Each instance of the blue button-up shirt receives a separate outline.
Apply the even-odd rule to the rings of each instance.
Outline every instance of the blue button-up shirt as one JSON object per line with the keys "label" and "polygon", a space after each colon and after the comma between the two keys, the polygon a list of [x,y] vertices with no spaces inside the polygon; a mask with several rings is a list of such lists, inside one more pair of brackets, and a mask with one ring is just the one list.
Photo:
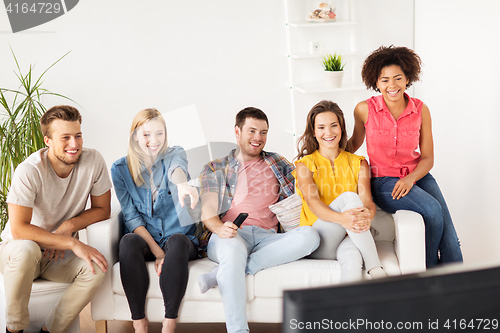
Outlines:
{"label": "blue button-up shirt", "polygon": [[130,233],[140,226],[144,226],[161,248],[170,236],[176,233],[186,234],[194,243],[198,244],[197,238],[193,235],[196,228],[187,210],[187,204],[184,208],[180,207],[177,192],[177,186],[171,182],[171,176],[175,169],[181,168],[189,179],[186,154],[183,148],[179,146],[175,146],[168,149],[164,156],[159,156],[151,169],[154,183],[158,190],[157,198],[153,204],[150,183],[150,173],[144,168],[141,173],[145,183],[139,188],[135,183],[129,170],[126,156],[113,163],[111,172],[116,194],[121,206],[125,232]]}

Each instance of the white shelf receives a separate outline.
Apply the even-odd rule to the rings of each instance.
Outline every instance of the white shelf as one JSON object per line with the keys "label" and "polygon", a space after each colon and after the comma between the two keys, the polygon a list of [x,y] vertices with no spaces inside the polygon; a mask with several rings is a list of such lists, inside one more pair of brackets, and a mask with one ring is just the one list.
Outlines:
{"label": "white shelf", "polygon": [[326,27],[339,26],[345,26],[356,25],[357,23],[358,22],[344,19],[339,19],[337,20],[338,21],[321,23],[317,22],[310,22],[305,20],[301,21],[295,21],[290,23],[290,27],[303,28]]}
{"label": "white shelf", "polygon": [[330,50],[326,50],[328,51],[323,51],[318,53],[314,53],[312,54],[309,52],[296,52],[291,55],[292,58],[297,59],[321,58],[325,56],[330,53],[331,54],[335,53],[339,54],[343,57],[348,57],[355,56],[358,54],[355,52],[346,52]]}
{"label": "white shelf", "polygon": [[[287,85],[290,95],[290,110],[291,126],[285,130],[292,137],[293,150],[296,150],[296,140],[303,130],[303,111],[305,102],[310,103],[314,99],[336,99],[341,97],[347,101],[351,96],[354,104],[359,97],[357,92],[365,91],[365,86],[360,83],[349,83],[359,81],[357,44],[356,39],[357,22],[354,13],[353,4],[354,0],[334,0],[341,3],[337,15],[337,20],[322,23],[307,21],[303,1],[299,0],[284,0],[285,6],[285,27],[287,49],[285,55],[288,66],[288,79]],[[348,67],[344,74],[344,85],[340,88],[332,88],[326,87],[323,73],[317,69],[323,56],[336,53],[347,59]],[[321,42],[321,47],[318,53],[310,53],[309,44],[314,41]],[[298,113],[299,107],[302,111]],[[296,118],[300,115],[300,119]]]}
{"label": "white shelf", "polygon": [[340,88],[331,88],[326,86],[324,80],[319,80],[307,83],[298,84],[294,87],[295,91],[306,94],[318,93],[335,92],[357,91],[366,90],[366,87],[362,84],[359,83],[355,84],[345,84]]}

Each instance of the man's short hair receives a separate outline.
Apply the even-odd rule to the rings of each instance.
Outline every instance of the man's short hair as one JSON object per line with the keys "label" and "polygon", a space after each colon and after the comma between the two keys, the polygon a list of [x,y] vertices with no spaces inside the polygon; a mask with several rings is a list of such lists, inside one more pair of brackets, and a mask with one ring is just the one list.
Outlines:
{"label": "man's short hair", "polygon": [[58,105],[60,106],[55,106],[46,111],[42,117],[40,121],[41,125],[41,129],[44,137],[46,136],[50,138],[52,134],[51,131],[51,124],[54,120],[59,119],[70,122],[77,121],[81,124],[82,120],[81,116],[78,110],[74,107],[67,105]]}
{"label": "man's short hair", "polygon": [[235,126],[239,127],[241,130],[243,126],[244,125],[247,118],[252,118],[266,121],[266,122],[269,128],[269,124],[267,116],[263,111],[257,108],[253,107],[247,107],[238,112],[236,116]]}

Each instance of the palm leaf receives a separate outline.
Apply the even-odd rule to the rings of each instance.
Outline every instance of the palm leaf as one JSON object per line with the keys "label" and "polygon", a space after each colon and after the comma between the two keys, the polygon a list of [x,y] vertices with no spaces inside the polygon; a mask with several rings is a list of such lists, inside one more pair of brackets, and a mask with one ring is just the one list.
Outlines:
{"label": "palm leaf", "polygon": [[65,54],[53,63],[39,76],[35,78],[33,70],[34,66],[30,65],[27,73],[24,75],[14,51],[10,48],[17,68],[14,72],[20,84],[18,89],[0,88],[0,203],[0,232],[4,227],[8,217],[6,198],[12,179],[13,173],[16,167],[30,155],[45,146],[40,126],[40,119],[47,109],[42,102],[42,96],[50,95],[73,101],[72,99],[60,94],[52,92],[42,87],[44,74],[71,52]]}

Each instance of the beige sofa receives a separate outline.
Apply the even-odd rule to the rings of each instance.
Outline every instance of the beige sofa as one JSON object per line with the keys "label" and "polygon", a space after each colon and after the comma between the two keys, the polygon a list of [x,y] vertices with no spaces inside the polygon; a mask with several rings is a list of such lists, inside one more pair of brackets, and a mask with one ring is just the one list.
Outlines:
{"label": "beige sofa", "polygon": [[[302,259],[295,262],[267,269],[246,277],[247,293],[247,316],[249,322],[281,323],[282,319],[282,296],[283,290],[335,285],[340,283],[340,264],[335,260],[324,260]],[[425,271],[425,244],[423,220],[419,214],[408,211],[399,211],[392,215],[378,210],[372,225],[377,232],[375,237],[378,253],[388,275],[406,274]],[[98,333],[105,331],[107,320],[132,320],[120,278],[118,256],[118,246],[122,231],[119,214],[110,219],[87,227],[88,244],[99,250],[107,259],[109,268],[103,284],[91,303],[92,319],[100,322],[96,325]],[[207,258],[190,262],[189,267],[190,274],[186,293],[181,306],[178,321],[182,323],[211,322],[224,322],[223,306],[218,288],[213,288],[204,294],[200,293],[197,283],[198,275],[209,272],[215,264]],[[146,303],[146,317],[151,322],[161,322],[165,313],[157,276],[152,261],[148,266],[151,281]]]}

